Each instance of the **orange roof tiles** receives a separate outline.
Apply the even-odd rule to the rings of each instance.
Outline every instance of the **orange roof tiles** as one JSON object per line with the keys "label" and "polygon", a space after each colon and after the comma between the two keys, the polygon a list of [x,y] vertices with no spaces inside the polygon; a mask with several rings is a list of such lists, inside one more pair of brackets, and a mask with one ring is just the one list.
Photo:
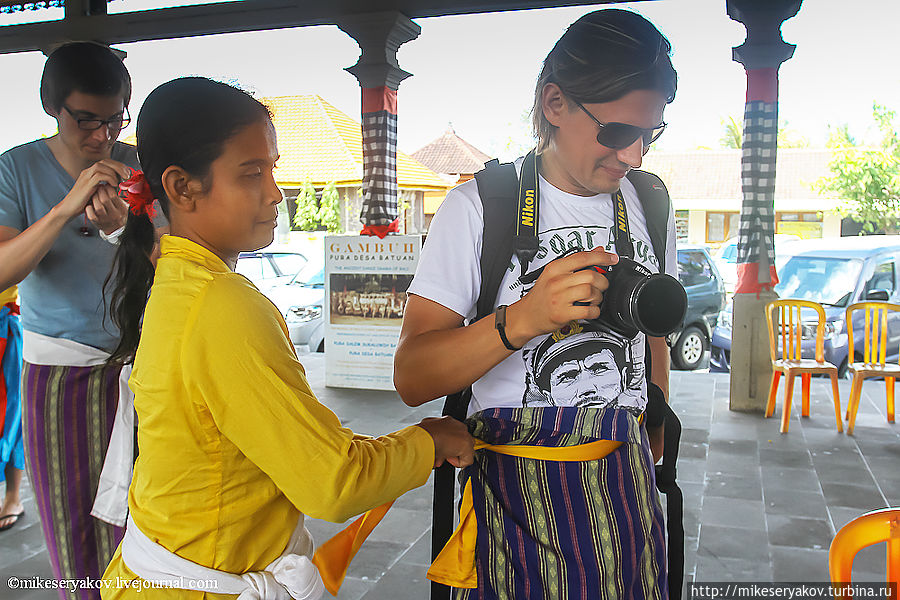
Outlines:
{"label": "orange roof tiles", "polygon": [[[651,151],[643,159],[641,169],[655,173],[665,182],[676,209],[740,210],[742,203],[741,174],[741,150],[703,150],[676,152]],[[813,189],[813,185],[820,178],[830,174],[828,166],[833,154],[831,149],[798,149],[790,148],[777,150],[775,202],[775,210],[833,210],[842,203],[834,194],[828,193],[821,194]]]}
{"label": "orange roof tiles", "polygon": [[481,170],[490,157],[458,136],[451,127],[440,137],[430,142],[418,150],[412,153],[412,157],[437,173],[446,174],[473,174]]}
{"label": "orange roof tiles", "polygon": [[[319,188],[332,181],[339,186],[360,185],[363,169],[361,124],[318,96],[282,96],[259,99],[272,110],[281,158],[275,173],[276,180],[282,187],[298,187],[307,180]],[[443,190],[453,187],[431,170],[402,152],[397,151],[397,172],[398,184],[401,189]]]}

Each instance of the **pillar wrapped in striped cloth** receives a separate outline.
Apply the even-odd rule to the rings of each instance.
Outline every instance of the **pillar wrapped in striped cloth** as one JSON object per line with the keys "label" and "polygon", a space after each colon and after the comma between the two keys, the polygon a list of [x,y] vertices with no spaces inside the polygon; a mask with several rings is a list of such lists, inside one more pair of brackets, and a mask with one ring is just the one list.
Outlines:
{"label": "pillar wrapped in striped cloth", "polygon": [[753,293],[773,287],[778,281],[774,263],[774,207],[778,118],[777,89],[777,69],[748,69],[748,92],[745,106],[744,129],[742,148],[742,186],[743,200],[740,224],[737,264],[738,281],[735,289],[735,293]]}
{"label": "pillar wrapped in striped cloth", "polygon": [[397,158],[397,91],[386,86],[374,88],[362,88],[362,129],[363,175],[362,179],[363,199],[360,218],[370,231],[376,235],[393,225],[395,229],[398,211]]}

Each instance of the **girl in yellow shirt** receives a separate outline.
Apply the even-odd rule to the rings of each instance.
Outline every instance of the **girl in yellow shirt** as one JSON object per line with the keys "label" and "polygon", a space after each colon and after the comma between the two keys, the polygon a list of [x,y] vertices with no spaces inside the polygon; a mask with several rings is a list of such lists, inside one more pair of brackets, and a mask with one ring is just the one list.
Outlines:
{"label": "girl in yellow shirt", "polygon": [[[230,86],[201,78],[184,78],[165,83],[148,95],[137,120],[137,148],[145,175],[125,183],[131,209],[113,273],[112,313],[123,334],[112,360],[135,363],[130,381],[138,419],[138,456],[129,493],[129,530],[104,575],[104,598],[146,597],[151,592],[166,598],[229,597],[198,590],[223,587],[189,583],[186,576],[204,568],[238,587],[224,587],[228,594],[240,593],[245,582],[258,598],[317,597],[313,584],[307,596],[292,588],[273,590],[272,571],[278,586],[283,585],[273,565],[288,553],[306,570],[313,545],[303,525],[304,515],[338,522],[384,503],[426,482],[432,468],[446,460],[458,466],[472,463],[473,441],[461,423],[448,419],[429,419],[378,439],[356,436],[313,396],[290,342],[282,315],[248,280],[232,271],[239,253],[271,244],[281,195],[272,173],[279,154],[269,111],[249,95]],[[154,240],[150,218],[155,197],[170,221],[171,234],[163,237],[155,274],[150,258]],[[170,566],[154,571],[145,564],[151,554]],[[172,575],[159,583],[138,575],[162,572]]]}

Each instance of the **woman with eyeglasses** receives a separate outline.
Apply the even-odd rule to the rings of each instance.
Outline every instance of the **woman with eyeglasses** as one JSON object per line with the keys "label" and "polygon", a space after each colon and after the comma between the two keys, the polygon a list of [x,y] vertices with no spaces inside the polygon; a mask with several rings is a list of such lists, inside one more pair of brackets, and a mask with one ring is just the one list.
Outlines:
{"label": "woman with eyeglasses", "polygon": [[[118,332],[107,315],[101,292],[115,254],[115,235],[125,223],[128,205],[118,197],[118,183],[129,177],[138,164],[134,147],[115,141],[129,121],[130,76],[121,59],[107,47],[92,43],[70,43],[55,50],[47,59],[42,76],[40,94],[44,110],[58,122],[58,133],[11,149],[0,156],[0,291],[18,284],[24,333],[23,412],[24,439],[29,473],[54,575],[59,579],[99,578],[123,532],[90,515],[119,397],[119,368],[106,366],[105,361],[118,340]],[[60,598],[100,598],[96,590],[60,591]]]}

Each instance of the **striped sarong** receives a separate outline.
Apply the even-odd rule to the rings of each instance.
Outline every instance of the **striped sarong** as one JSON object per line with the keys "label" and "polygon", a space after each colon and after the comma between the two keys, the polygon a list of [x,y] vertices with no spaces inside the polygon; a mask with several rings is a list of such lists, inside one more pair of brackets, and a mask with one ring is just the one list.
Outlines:
{"label": "striped sarong", "polygon": [[25,468],[22,428],[21,387],[22,365],[22,329],[18,315],[18,306],[12,302],[0,307],[0,481],[5,480],[5,470],[8,464],[20,470]]}
{"label": "striped sarong", "polygon": [[665,564],[665,540],[663,515],[655,486],[653,465],[645,430],[631,414],[621,410],[565,408],[497,408],[475,414],[468,420],[474,436],[489,443],[540,446],[571,446],[605,439],[624,443],[604,459],[584,462],[550,462],[486,452],[478,453],[474,465],[463,472],[462,477],[472,476],[472,493],[478,528],[476,549],[477,589],[453,591],[458,600],[605,599],[664,599],[668,597]]}
{"label": "striped sarong", "polygon": [[[24,431],[28,473],[33,488],[51,564],[55,577],[62,579],[100,578],[124,533],[124,529],[111,526],[90,516],[117,408],[119,367],[98,366],[85,367],[35,365],[26,362],[23,377]],[[60,590],[59,595],[64,600],[100,599],[99,591],[82,589],[75,592]]]}

